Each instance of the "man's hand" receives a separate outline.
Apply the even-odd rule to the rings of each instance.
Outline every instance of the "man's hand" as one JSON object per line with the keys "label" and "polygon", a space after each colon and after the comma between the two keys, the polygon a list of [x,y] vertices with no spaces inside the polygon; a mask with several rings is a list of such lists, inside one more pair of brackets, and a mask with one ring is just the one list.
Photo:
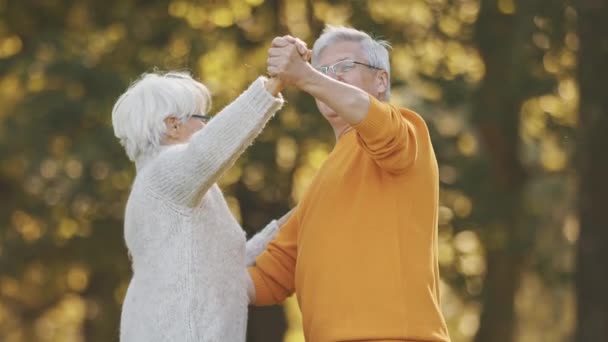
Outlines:
{"label": "man's hand", "polygon": [[272,42],[272,46],[269,50],[269,56],[267,62],[267,69],[269,76],[279,78],[284,84],[297,85],[314,70],[307,62],[310,58],[311,52],[307,48],[305,43],[299,39],[291,36],[276,37]]}
{"label": "man's hand", "polygon": [[295,45],[300,55],[305,61],[309,61],[312,55],[312,51],[308,49],[306,43],[300,39],[289,35],[274,38],[272,43],[272,47],[280,48],[286,46],[290,43]]}

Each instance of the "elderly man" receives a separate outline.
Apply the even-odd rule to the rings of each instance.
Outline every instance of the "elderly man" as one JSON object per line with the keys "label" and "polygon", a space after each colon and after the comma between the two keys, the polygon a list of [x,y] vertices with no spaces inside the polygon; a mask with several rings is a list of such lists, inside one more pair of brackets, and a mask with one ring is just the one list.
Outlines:
{"label": "elderly man", "polygon": [[249,270],[255,290],[255,305],[278,304],[295,291],[302,312],[304,333],[307,341],[318,342],[341,341],[450,341],[439,303],[439,277],[437,257],[438,177],[437,163],[426,124],[419,115],[408,109],[396,108],[386,103],[390,90],[388,43],[371,39],[368,34],[351,28],[328,27],[314,44],[311,65],[303,60],[297,50],[299,40],[288,36],[275,39],[269,52],[268,65],[269,74],[313,96],[321,113],[333,128],[338,142],[318,173],[294,213]]}

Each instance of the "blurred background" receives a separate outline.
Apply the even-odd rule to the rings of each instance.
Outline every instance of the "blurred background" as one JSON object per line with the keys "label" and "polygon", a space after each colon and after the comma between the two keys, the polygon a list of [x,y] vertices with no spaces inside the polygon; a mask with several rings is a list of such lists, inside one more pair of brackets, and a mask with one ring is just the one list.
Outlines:
{"label": "blurred background", "polygon": [[[141,73],[157,69],[189,69],[213,91],[213,112],[217,112],[265,70],[266,53],[275,35],[295,34],[311,46],[325,24],[354,26],[392,43],[392,103],[417,110],[429,124],[440,167],[441,195],[439,238],[442,308],[454,342],[608,341],[608,220],[605,201],[608,195],[608,107],[605,83],[608,79],[608,0],[379,0],[375,1],[241,0],[219,1],[185,0],[0,0],[0,275],[0,341],[117,341],[121,304],[131,273],[123,237],[122,219],[134,169],[111,131],[111,108],[115,100]],[[250,235],[295,205],[336,140],[308,94],[285,90],[286,105],[257,140],[220,181],[231,208]],[[303,341],[298,305],[292,297],[283,305],[250,310],[248,342]]]}

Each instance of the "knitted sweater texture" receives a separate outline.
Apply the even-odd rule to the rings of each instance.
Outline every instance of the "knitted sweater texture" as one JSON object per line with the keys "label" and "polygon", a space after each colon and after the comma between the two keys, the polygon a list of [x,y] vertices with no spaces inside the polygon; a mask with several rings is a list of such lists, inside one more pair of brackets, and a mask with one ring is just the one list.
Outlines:
{"label": "knitted sweater texture", "polygon": [[122,307],[120,338],[123,342],[136,341],[245,341],[248,298],[247,290],[248,280],[246,264],[265,247],[266,242],[273,237],[278,227],[274,221],[246,245],[245,233],[233,216],[216,182],[261,131],[265,124],[282,105],[282,99],[273,97],[264,87],[264,78],[259,78],[233,102],[226,107],[200,131],[194,134],[189,143],[164,147],[137,165],[137,173],[126,207],[124,231],[126,244],[132,257],[133,275]]}

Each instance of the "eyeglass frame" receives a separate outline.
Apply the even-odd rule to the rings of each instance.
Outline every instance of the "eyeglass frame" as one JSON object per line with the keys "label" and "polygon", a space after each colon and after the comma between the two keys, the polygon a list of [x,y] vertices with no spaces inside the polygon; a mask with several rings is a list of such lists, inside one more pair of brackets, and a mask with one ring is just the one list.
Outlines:
{"label": "eyeglass frame", "polygon": [[190,116],[199,119],[205,123],[208,123],[212,118],[211,116],[202,114],[193,114]]}
{"label": "eyeglass frame", "polygon": [[335,66],[341,63],[347,62],[351,62],[354,64],[362,65],[372,69],[378,70],[382,70],[383,69],[372,65],[356,61],[349,59],[345,59],[340,61],[339,61],[330,65],[325,66],[315,67],[316,70],[324,74],[329,76],[329,71],[331,71],[334,75],[338,76],[342,76],[343,75],[350,70],[338,74],[335,69]]}

